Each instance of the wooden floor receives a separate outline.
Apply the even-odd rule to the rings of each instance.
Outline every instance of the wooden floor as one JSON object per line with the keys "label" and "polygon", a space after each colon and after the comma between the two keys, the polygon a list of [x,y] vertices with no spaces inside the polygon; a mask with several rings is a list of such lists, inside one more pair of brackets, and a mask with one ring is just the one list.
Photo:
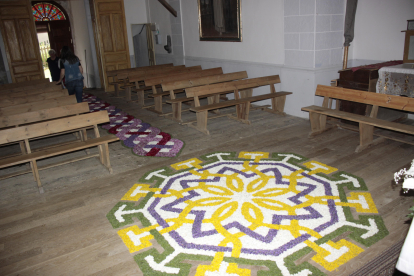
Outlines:
{"label": "wooden floor", "polygon": [[[183,126],[149,111],[138,109],[135,103],[126,103],[124,99],[113,98],[99,90],[93,90],[89,92],[160,129],[185,142],[185,146],[179,158],[144,158],[135,156],[118,142],[110,145],[111,161],[114,173],[111,175],[95,158],[41,171],[40,175],[45,193],[39,194],[31,174],[24,175],[0,181],[0,275],[142,275],[128,250],[108,221],[106,215],[136,181],[147,171],[215,151],[247,151],[292,152],[329,165],[363,178],[367,185],[390,233],[389,235],[356,258],[329,275],[348,275],[379,254],[388,247],[404,238],[410,225],[406,223],[407,210],[413,203],[413,194],[403,195],[400,188],[392,187],[393,173],[404,167],[408,167],[414,156],[414,146],[392,141],[388,141],[359,153],[354,152],[359,140],[358,134],[349,130],[335,129],[311,139],[306,138],[311,128],[308,120],[290,116],[284,117],[260,111],[252,111],[250,118],[253,124],[245,125],[224,117],[210,121],[208,125],[211,135],[207,136],[191,128]],[[194,114],[187,113],[183,116],[184,120],[195,118]],[[13,169],[0,171],[3,174]],[[77,155],[85,154],[79,151]]]}

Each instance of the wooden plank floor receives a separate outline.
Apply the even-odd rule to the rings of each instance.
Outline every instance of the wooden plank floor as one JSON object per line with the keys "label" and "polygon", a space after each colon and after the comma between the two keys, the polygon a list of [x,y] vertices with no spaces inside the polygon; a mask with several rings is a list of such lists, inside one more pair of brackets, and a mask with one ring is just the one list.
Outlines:
{"label": "wooden plank floor", "polygon": [[[358,133],[337,128],[311,139],[306,138],[311,129],[308,120],[289,116],[284,117],[260,111],[251,111],[251,125],[242,124],[224,117],[209,121],[208,125],[211,135],[207,136],[195,130],[159,116],[149,111],[139,109],[135,103],[127,103],[123,98],[113,98],[99,90],[89,91],[130,114],[185,142],[185,147],[178,158],[143,158],[132,155],[130,150],[117,143],[110,144],[111,161],[114,172],[111,176],[96,158],[41,171],[40,176],[46,193],[39,195],[31,173],[0,181],[0,275],[142,275],[128,250],[107,220],[106,215],[136,181],[147,171],[215,151],[247,151],[292,152],[329,165],[363,178],[389,231],[389,235],[353,260],[328,275],[348,275],[395,243],[405,238],[409,225],[406,221],[407,210],[413,203],[413,194],[402,194],[400,187],[392,187],[393,173],[404,167],[408,167],[414,156],[414,146],[388,141],[359,153],[353,153],[359,141]],[[195,115],[188,112],[183,114],[183,120],[194,120]],[[0,175],[16,169],[0,170]],[[71,139],[70,135],[54,139]],[[164,106],[166,111],[170,110],[170,106]],[[73,155],[81,155],[86,153],[78,152]]]}

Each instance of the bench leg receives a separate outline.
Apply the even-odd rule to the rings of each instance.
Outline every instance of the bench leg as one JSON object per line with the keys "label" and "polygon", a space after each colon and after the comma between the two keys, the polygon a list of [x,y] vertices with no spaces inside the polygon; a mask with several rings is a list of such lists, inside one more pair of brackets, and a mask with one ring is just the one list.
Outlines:
{"label": "bench leg", "polygon": [[195,126],[192,124],[188,124],[189,126],[194,128],[208,135],[209,135],[209,131],[207,129],[207,123],[208,115],[208,111],[202,111],[196,113],[197,121],[197,125]]}
{"label": "bench leg", "polygon": [[[87,133],[86,129],[83,129],[79,131],[80,140],[83,141],[87,141],[88,137],[87,138]],[[85,153],[87,154],[91,153],[89,151],[89,149],[85,149]]]}
{"label": "bench leg", "polygon": [[154,110],[157,114],[158,113],[162,114],[162,96],[155,96],[154,99]]}
{"label": "bench leg", "polygon": [[143,105],[144,107],[144,90],[140,90],[142,89],[138,90],[137,91],[136,90],[138,99],[137,101],[138,105],[142,107]]}
{"label": "bench leg", "polygon": [[374,140],[373,137],[374,130],[374,126],[369,125],[361,123],[359,123],[360,141],[360,145],[356,148],[355,152],[360,152],[365,149],[372,145],[375,145],[380,143],[386,140],[385,138],[381,137],[379,138]]}
{"label": "bench leg", "polygon": [[127,86],[125,89],[126,94],[126,98],[127,102],[130,102],[132,100],[131,95],[131,87]]}
{"label": "bench leg", "polygon": [[112,174],[113,171],[110,164],[109,152],[108,143],[104,143],[103,145],[98,146],[100,158],[100,162],[107,168],[110,174]]}
{"label": "bench leg", "polygon": [[30,162],[30,164],[34,178],[37,184],[39,191],[39,193],[44,193],[44,191],[40,181],[40,177],[39,174],[36,160],[34,160]]}
{"label": "bench leg", "polygon": [[327,116],[325,115],[319,114],[315,112],[309,112],[309,118],[311,125],[311,132],[310,132],[308,137],[311,138],[328,130],[334,127],[331,127],[327,128],[326,125]]}
{"label": "bench leg", "polygon": [[115,96],[118,97],[119,95],[119,85],[120,84],[116,83],[114,85],[115,92]]}
{"label": "bench leg", "polygon": [[[215,95],[207,97],[208,104],[211,105],[209,104],[219,103],[220,99],[220,95],[218,94],[216,95]],[[219,109],[215,109],[217,110],[211,110],[212,112],[216,114],[220,114],[220,113]]]}
{"label": "bench leg", "polygon": [[22,154],[26,154],[27,152],[25,144],[23,141],[20,141],[19,143],[21,151]]}
{"label": "bench leg", "polygon": [[173,110],[172,115],[174,117],[172,117],[175,121],[182,122],[181,115],[182,103],[180,102],[176,103],[173,103],[172,106],[172,112]]}

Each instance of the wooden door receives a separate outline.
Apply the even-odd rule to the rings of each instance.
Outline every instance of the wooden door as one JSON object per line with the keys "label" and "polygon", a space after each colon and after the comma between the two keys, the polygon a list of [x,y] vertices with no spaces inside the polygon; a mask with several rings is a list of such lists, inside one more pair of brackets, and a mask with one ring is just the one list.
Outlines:
{"label": "wooden door", "polygon": [[124,10],[124,4],[123,0],[93,0],[93,8],[95,28],[98,44],[98,54],[100,58],[100,67],[103,77],[103,83],[106,92],[114,91],[113,85],[109,85],[110,80],[106,73],[109,71],[130,68],[130,61],[127,36],[126,24]]}
{"label": "wooden door", "polygon": [[74,52],[73,42],[72,39],[72,35],[69,21],[67,20],[63,20],[61,21],[52,21],[48,22],[48,28],[49,26],[48,32],[50,44],[51,48],[55,50],[58,56],[60,56],[60,51],[64,45],[70,47],[73,52]]}
{"label": "wooden door", "polygon": [[25,0],[15,0],[11,1],[0,1],[0,27],[4,42],[10,71],[13,82],[20,82],[44,78],[44,74],[36,32],[34,21],[31,9],[30,2]]}

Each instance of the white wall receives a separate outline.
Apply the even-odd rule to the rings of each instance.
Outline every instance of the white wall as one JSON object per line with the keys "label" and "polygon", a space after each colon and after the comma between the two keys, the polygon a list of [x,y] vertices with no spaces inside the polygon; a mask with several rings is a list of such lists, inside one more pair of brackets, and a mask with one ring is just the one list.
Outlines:
{"label": "white wall", "polygon": [[[92,50],[91,43],[89,37],[89,32],[87,26],[87,19],[84,0],[72,0],[67,2],[71,3],[70,4],[70,8],[72,16],[71,19],[71,24],[73,31],[72,33],[75,51],[75,55],[78,56],[81,61],[82,66],[84,70],[84,84],[88,87],[96,87],[95,78],[95,73],[93,61],[93,56],[96,52]],[[86,57],[85,54],[85,49],[86,51]]]}
{"label": "white wall", "polygon": [[133,57],[134,55],[133,41],[132,37],[133,37],[131,32],[132,24],[144,24],[149,22],[147,16],[147,8],[146,1],[144,0],[124,0],[124,4],[126,24],[128,40],[128,44],[130,56]]}
{"label": "white wall", "polygon": [[283,0],[262,0],[258,1],[246,0],[242,0],[241,6],[242,10],[241,18],[242,24],[242,42],[221,42],[199,41],[198,14],[198,5],[197,1],[191,0],[181,0],[182,20],[184,41],[185,55],[191,57],[213,58],[219,59],[245,61],[272,64],[284,64],[284,46],[283,23]]}
{"label": "white wall", "polygon": [[167,53],[163,46],[167,44],[167,35],[172,35],[170,16],[170,12],[163,6],[157,1],[151,0],[149,2],[149,12],[150,16],[149,21],[151,23],[155,23],[159,30],[159,34],[162,39],[162,44],[155,44],[155,54],[167,54]]}
{"label": "white wall", "polygon": [[359,0],[356,14],[355,27],[355,35],[354,40],[351,44],[349,59],[358,60],[366,60],[366,63],[371,60],[376,61],[399,60],[403,60],[404,39],[406,35],[400,31],[406,30],[407,24],[407,20],[414,19],[414,0]]}

